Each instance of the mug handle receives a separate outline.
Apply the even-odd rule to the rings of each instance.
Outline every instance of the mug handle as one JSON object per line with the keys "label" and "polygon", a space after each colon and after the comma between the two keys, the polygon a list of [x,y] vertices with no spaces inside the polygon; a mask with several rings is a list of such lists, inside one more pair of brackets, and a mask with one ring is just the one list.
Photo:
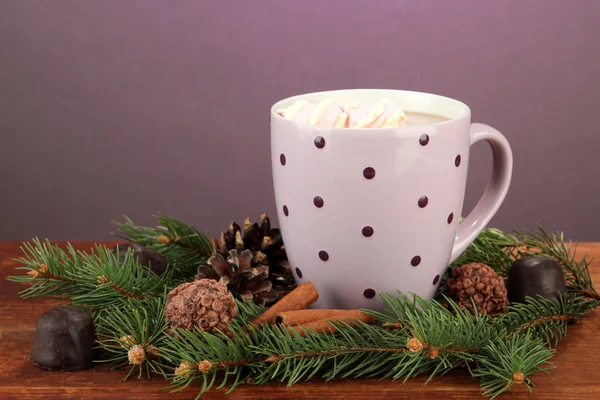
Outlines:
{"label": "mug handle", "polygon": [[457,259],[476,238],[485,227],[498,210],[506,195],[510,185],[513,165],[513,158],[511,149],[507,140],[499,131],[485,124],[473,123],[470,128],[470,145],[485,139],[491,146],[493,158],[493,168],[491,178],[483,194],[475,207],[467,217],[459,225],[451,255],[450,263]]}

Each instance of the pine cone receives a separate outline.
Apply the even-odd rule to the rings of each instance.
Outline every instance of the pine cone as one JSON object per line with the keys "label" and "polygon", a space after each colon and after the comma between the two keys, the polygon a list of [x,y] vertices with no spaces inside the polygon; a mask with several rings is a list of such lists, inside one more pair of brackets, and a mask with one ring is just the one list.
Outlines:
{"label": "pine cone", "polygon": [[479,314],[485,313],[492,314],[502,312],[508,304],[507,295],[507,291],[503,279],[490,267],[482,263],[473,262],[454,269],[448,282],[448,290],[449,296],[455,300],[458,304],[474,313],[473,300]]}
{"label": "pine cone", "polygon": [[234,249],[229,251],[226,260],[221,254],[215,253],[208,261],[208,265],[202,265],[198,267],[198,273],[195,279],[214,279],[227,286],[228,290],[236,297],[246,302],[251,301],[261,305],[274,301],[277,297],[277,293],[273,290],[271,281],[267,280],[269,273],[269,266],[265,265],[254,267],[251,266],[252,252],[249,250],[244,250],[238,255],[238,251]]}
{"label": "pine cone", "polygon": [[226,332],[227,326],[235,317],[237,313],[237,305],[232,295],[228,291],[226,286],[211,279],[203,279],[181,284],[168,293],[165,308],[166,321],[173,328],[192,329],[197,326],[204,331],[209,332],[216,329]]}
{"label": "pine cone", "polygon": [[227,258],[230,250],[235,250],[239,253],[249,249],[252,253],[251,265],[257,267],[267,265],[269,269],[268,278],[277,294],[275,300],[282,297],[296,287],[284,247],[281,233],[279,229],[271,227],[270,220],[266,214],[261,214],[260,224],[251,222],[250,218],[245,219],[243,231],[237,223],[232,222],[228,231],[222,233],[220,241],[212,240],[215,252]]}

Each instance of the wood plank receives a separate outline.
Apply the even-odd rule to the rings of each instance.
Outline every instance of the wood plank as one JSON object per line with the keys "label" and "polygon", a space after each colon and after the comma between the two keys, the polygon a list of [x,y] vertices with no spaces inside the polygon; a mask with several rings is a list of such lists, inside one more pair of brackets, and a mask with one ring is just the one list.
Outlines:
{"label": "wood plank", "polygon": [[[62,373],[43,371],[31,365],[28,360],[37,318],[44,311],[62,302],[43,298],[23,300],[16,294],[27,285],[5,281],[6,275],[15,274],[14,269],[18,264],[11,259],[20,256],[19,243],[0,241],[0,399],[21,399],[25,398],[44,399],[98,399],[117,398],[140,399],[187,399],[195,397],[199,387],[192,387],[175,394],[157,390],[166,387],[168,382],[161,378],[143,379],[134,378],[124,382],[125,370],[114,371],[104,364],[85,371]],[[227,397],[224,391],[210,391],[202,399],[325,399],[373,399],[380,398],[411,399],[473,399],[481,396],[478,382],[472,380],[465,371],[453,371],[424,386],[425,376],[404,383],[397,381],[370,379],[342,380],[326,383],[317,379],[289,387],[282,384],[272,383],[266,385],[242,386]],[[536,384],[533,399],[600,399],[600,375],[597,371],[596,354],[600,353],[600,316],[594,312],[587,319],[569,327],[569,335],[559,346],[557,355],[552,359],[557,368],[547,375],[540,374],[533,378]],[[600,243],[581,243],[578,248],[578,253],[590,252],[590,256],[600,258]],[[532,398],[524,387],[516,387],[504,398],[525,399]],[[600,288],[600,261],[593,263],[591,270],[595,286]],[[77,249],[88,250],[93,244],[89,242],[74,243]]]}

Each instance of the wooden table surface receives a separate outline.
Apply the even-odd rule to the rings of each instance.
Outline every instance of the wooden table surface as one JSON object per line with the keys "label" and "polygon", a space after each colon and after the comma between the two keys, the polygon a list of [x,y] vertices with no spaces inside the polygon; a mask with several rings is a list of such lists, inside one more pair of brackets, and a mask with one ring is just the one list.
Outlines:
{"label": "wooden table surface", "polygon": [[[23,300],[16,294],[26,285],[6,281],[6,276],[24,272],[13,270],[18,265],[12,259],[21,255],[20,243],[0,242],[0,399],[104,399],[108,398],[127,399],[187,399],[196,397],[197,387],[173,394],[156,390],[167,386],[167,381],[161,378],[123,380],[125,374],[123,370],[111,370],[107,365],[100,365],[88,370],[66,373],[44,371],[31,365],[28,360],[38,316],[49,308],[61,304],[58,300],[42,298]],[[481,394],[478,382],[471,379],[466,372],[454,371],[446,375],[436,378],[424,387],[425,377],[420,377],[403,384],[399,381],[368,379],[342,380],[326,383],[316,379],[307,383],[300,383],[289,388],[282,384],[272,383],[265,385],[242,386],[227,396],[224,391],[213,391],[203,395],[203,399],[353,399],[467,399],[480,398]],[[536,385],[531,396],[524,386],[515,387],[499,398],[538,399],[600,399],[600,316],[593,311],[588,318],[569,328],[568,336],[559,346],[557,355],[552,359],[557,368],[551,371],[549,375],[539,374],[532,377]],[[590,256],[599,258],[591,267],[595,287],[600,287],[600,243],[581,243],[578,249],[579,254],[589,251]],[[91,248],[91,242],[74,243],[76,248],[86,250]]]}

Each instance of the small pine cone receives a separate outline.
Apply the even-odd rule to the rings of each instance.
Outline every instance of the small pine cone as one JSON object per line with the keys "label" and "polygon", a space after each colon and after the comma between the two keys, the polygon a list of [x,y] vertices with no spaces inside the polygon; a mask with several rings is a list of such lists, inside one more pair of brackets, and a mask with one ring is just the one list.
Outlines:
{"label": "small pine cone", "polygon": [[204,331],[210,332],[216,329],[226,332],[227,326],[235,317],[237,313],[237,305],[232,295],[228,291],[226,286],[212,279],[201,279],[192,282],[181,284],[168,293],[165,309],[166,321],[173,328],[192,329],[197,326]]}
{"label": "small pine cone", "polygon": [[480,314],[486,313],[491,314],[503,312],[508,304],[507,295],[507,291],[503,279],[490,267],[482,263],[473,262],[454,269],[448,282],[448,294],[452,298],[460,305],[475,315],[475,309],[473,306],[473,300],[477,311]]}

